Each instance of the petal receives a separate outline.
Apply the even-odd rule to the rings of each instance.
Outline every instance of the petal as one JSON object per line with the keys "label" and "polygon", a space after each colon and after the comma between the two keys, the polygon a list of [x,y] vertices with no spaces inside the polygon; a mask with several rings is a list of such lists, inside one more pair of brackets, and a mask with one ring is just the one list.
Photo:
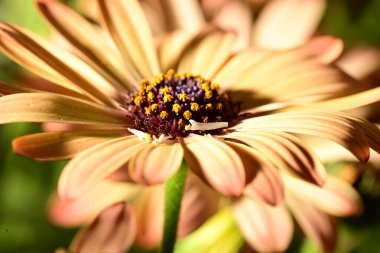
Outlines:
{"label": "petal", "polygon": [[343,57],[338,60],[337,65],[343,70],[350,75],[358,79],[362,79],[374,73],[379,70],[380,64],[380,53],[377,48],[361,47],[353,49],[346,53]]}
{"label": "petal", "polygon": [[166,144],[150,145],[140,151],[137,155],[133,157],[129,163],[129,173],[132,179],[138,183],[146,185],[150,185],[163,183],[167,179],[173,175],[174,175],[181,165],[183,158],[183,149],[180,143],[174,143],[170,144]]}
{"label": "petal", "polygon": [[289,172],[296,176],[315,184],[323,185],[325,180],[326,174],[324,166],[312,151],[305,146],[298,138],[286,133],[276,131],[262,130],[263,131],[258,131],[243,133],[232,133],[225,136],[228,138],[232,138],[247,144],[259,152],[261,157],[264,157],[274,164],[278,168]]}
{"label": "petal", "polygon": [[190,49],[186,51],[182,58],[178,68],[180,72],[184,72],[191,73],[195,75],[200,75],[205,78],[211,78],[228,59],[231,55],[233,46],[235,42],[236,35],[232,33],[213,32],[207,35],[194,45]]}
{"label": "petal", "polygon": [[54,0],[38,0],[37,6],[47,20],[69,43],[74,46],[77,50],[92,67],[96,68],[112,85],[120,89],[124,88],[126,83],[133,87],[133,79],[129,71],[125,71],[125,68],[122,64],[122,60],[108,44],[108,43],[99,32],[99,30],[85,19],[64,5]]}
{"label": "petal", "polygon": [[219,205],[219,198],[218,194],[209,187],[202,182],[197,176],[190,172],[188,172],[187,180],[181,207],[179,224],[178,225],[178,235],[183,236],[188,235],[199,227],[210,217],[215,214],[218,209]]}
{"label": "petal", "polygon": [[[327,65],[322,63],[318,59],[302,48],[297,49],[280,52],[264,50],[251,49],[240,52],[231,58],[221,69],[213,79],[214,82],[219,83],[224,90],[229,89],[233,91],[232,96],[236,93],[237,99],[243,102],[242,109],[252,108],[254,106],[248,107],[250,103],[256,106],[266,104],[269,102],[279,102],[298,105],[353,93],[360,89],[360,84],[336,67],[332,65]],[[253,98],[257,104],[250,102]]]}
{"label": "petal", "polygon": [[245,184],[245,175],[243,163],[236,152],[226,144],[213,138],[193,134],[185,139],[185,159],[192,170],[203,178],[214,188],[221,193],[227,196],[239,196],[243,192]]}
{"label": "petal", "polygon": [[337,226],[336,222],[333,218],[310,205],[295,198],[290,195],[287,199],[288,205],[293,215],[307,236],[322,250],[326,252],[330,251],[334,249],[337,241]]}
{"label": "petal", "polygon": [[298,46],[308,40],[314,32],[323,14],[326,5],[324,0],[274,0],[267,3],[260,14],[256,24],[255,24],[252,37],[254,45],[265,48],[278,49],[287,49]]}
{"label": "petal", "polygon": [[128,0],[130,1],[116,0],[111,1],[103,0],[98,0],[97,2],[101,17],[102,24],[107,30],[123,55],[126,59],[130,59],[142,77],[149,79],[160,73],[160,69],[152,34],[150,28],[140,4],[137,0]]}
{"label": "petal", "polygon": [[111,99],[115,94],[116,90],[104,79],[95,71],[79,58],[59,47],[41,38],[22,29],[4,23],[0,23],[0,48],[21,65],[40,76],[50,81],[61,85],[66,88],[76,91],[83,91],[91,98],[109,105],[113,105]]}
{"label": "petal", "polygon": [[94,253],[111,252],[125,252],[132,244],[136,235],[136,222],[133,211],[126,202],[120,202],[109,207],[99,214],[97,218],[93,221],[91,225],[84,229],[78,236],[73,244],[70,248],[70,252],[90,252]]}
{"label": "petal", "polygon": [[249,180],[244,192],[245,196],[256,198],[260,199],[265,202],[272,205],[277,205],[282,202],[284,198],[284,194],[283,187],[280,177],[276,169],[272,163],[268,161],[264,157],[251,147],[241,144],[227,141],[226,143],[234,149],[239,155],[244,165],[247,175],[254,174],[252,179]]}
{"label": "petal", "polygon": [[282,172],[282,176],[285,186],[285,187],[288,192],[304,202],[308,203],[321,210],[335,216],[347,216],[360,214],[362,210],[362,206],[359,194],[347,183],[340,179],[339,178],[330,176],[323,187],[319,187],[297,179]]}
{"label": "petal", "polygon": [[269,130],[289,132],[317,136],[329,139],[341,145],[354,154],[360,161],[364,162],[369,159],[369,146],[367,138],[363,132],[361,123],[353,119],[347,114],[337,112],[307,111],[308,110],[279,113],[247,119],[233,127],[239,131],[249,132],[255,129],[260,130]]}
{"label": "petal", "polygon": [[235,218],[247,242],[255,249],[261,252],[282,252],[288,247],[292,237],[293,231],[293,222],[287,210],[282,206],[275,206],[275,207],[267,205],[261,202],[246,198],[244,198],[234,203],[233,209]]}
{"label": "petal", "polygon": [[305,45],[303,47],[304,50],[310,54],[316,57],[320,62],[328,64],[334,61],[340,56],[343,51],[343,41],[337,38],[335,38],[331,36],[320,36],[312,39]]}
{"label": "petal", "polygon": [[95,185],[113,172],[120,168],[124,164],[140,150],[148,144],[140,141],[134,136],[127,136],[104,142],[82,152],[69,162],[64,169],[59,179],[58,189],[59,195],[65,199],[72,199],[78,196]]}
{"label": "petal", "polygon": [[0,123],[2,124],[20,122],[50,122],[63,123],[86,124],[113,125],[119,126],[128,125],[128,118],[119,111],[103,106],[82,100],[77,99],[55,94],[35,93],[22,93],[18,94],[8,95],[0,98],[0,107],[2,111],[0,115]]}
{"label": "petal", "polygon": [[200,30],[205,24],[205,20],[200,4],[195,0],[186,0],[182,1],[172,0],[166,0],[161,2],[163,5],[163,9],[167,12],[165,15],[173,29],[185,30],[189,31],[190,30]]}
{"label": "petal", "polygon": [[[68,227],[82,225],[83,223],[87,223],[94,219],[103,209],[114,203],[127,199],[132,199],[137,195],[139,188],[134,185],[123,183],[114,182],[104,180],[79,197],[71,201],[65,200],[59,197],[57,194],[53,195],[49,202],[49,219],[58,225]],[[103,196],[100,199],[99,196]]]}
{"label": "petal", "polygon": [[18,86],[16,85],[12,85],[1,82],[0,83],[0,96],[8,95],[13,94],[20,93],[24,93],[35,92],[34,90],[23,87]]}
{"label": "petal", "polygon": [[115,138],[119,135],[124,134],[121,132],[118,133],[106,131],[84,131],[80,132],[59,132],[41,133],[24,136],[14,139],[12,143],[13,151],[18,154],[42,161],[63,160],[71,158],[80,152],[93,146],[111,139]]}
{"label": "petal", "polygon": [[241,1],[229,1],[222,6],[214,20],[212,21],[225,30],[229,30],[233,31],[237,33],[237,38],[234,46],[234,50],[237,51],[247,48],[250,45],[251,35],[252,15],[248,3]]}
{"label": "petal", "polygon": [[136,209],[137,223],[137,232],[135,244],[139,246],[146,249],[152,248],[158,246],[162,239],[162,232],[164,217],[164,188],[161,186],[155,186],[153,187],[145,187],[143,192],[138,198],[135,205]]}

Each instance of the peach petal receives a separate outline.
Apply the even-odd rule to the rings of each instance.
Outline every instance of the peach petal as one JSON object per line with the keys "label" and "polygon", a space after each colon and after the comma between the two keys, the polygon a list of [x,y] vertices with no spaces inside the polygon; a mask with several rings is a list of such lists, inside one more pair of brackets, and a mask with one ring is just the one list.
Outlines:
{"label": "peach petal", "polygon": [[167,179],[173,175],[178,170],[181,165],[183,158],[183,149],[180,143],[174,143],[170,144],[164,144],[150,145],[140,151],[137,155],[133,157],[129,163],[129,173],[132,179],[140,184],[149,185],[157,184],[162,183]]}
{"label": "peach petal", "polygon": [[282,172],[282,178],[284,182],[286,191],[290,194],[307,203],[329,214],[336,216],[342,216],[357,215],[362,212],[362,203],[359,194],[347,183],[336,177],[328,176],[326,183],[322,188],[297,179]]}
{"label": "peach petal", "polygon": [[337,225],[335,219],[317,209],[312,206],[293,197],[289,196],[287,200],[288,205],[293,215],[309,239],[310,238],[322,251],[329,251],[334,249],[337,241]]}
{"label": "peach petal", "polygon": [[[245,196],[254,198],[258,198],[267,203],[273,205],[277,205],[282,202],[284,198],[284,194],[283,187],[280,177],[276,169],[272,163],[268,161],[259,153],[254,149],[246,145],[241,144],[228,141],[226,143],[233,148],[240,157],[244,165],[246,172],[248,181],[244,192]],[[251,173],[253,179],[249,178]]]}
{"label": "peach petal", "polygon": [[[122,60],[114,51],[112,47],[109,46],[107,41],[101,35],[96,27],[91,24],[85,19],[64,5],[54,0],[37,0],[37,7],[50,24],[54,28],[72,45],[76,48],[78,52],[84,57],[86,61],[100,73],[114,86],[119,89],[125,89],[125,83],[132,87],[134,82],[132,75],[127,71],[123,70]],[[92,38],[98,38],[95,40]]]}
{"label": "peach petal", "polygon": [[104,142],[82,152],[70,161],[63,170],[59,179],[58,187],[58,191],[61,197],[65,199],[73,199],[92,187],[126,163],[141,149],[145,147],[148,143],[139,141],[137,137],[133,136],[127,136]]}
{"label": "peach petal", "polygon": [[328,64],[334,61],[340,56],[343,51],[344,45],[343,46],[343,41],[337,38],[330,36],[321,36],[313,38],[307,43],[307,44],[303,46],[303,49],[318,59],[320,62]]}
{"label": "peach petal", "polygon": [[270,161],[278,168],[289,172],[296,176],[315,184],[322,185],[324,184],[326,173],[324,166],[315,154],[308,148],[297,138],[289,134],[281,132],[265,130],[260,131],[256,131],[252,133],[232,133],[225,136],[228,138],[232,138],[247,144],[259,152],[261,157],[265,157]]}
{"label": "peach petal", "polygon": [[71,201],[62,199],[56,193],[52,196],[49,202],[49,207],[48,214],[51,221],[58,225],[67,227],[76,226],[89,222],[95,218],[103,209],[112,204],[127,199],[131,199],[135,197],[140,189],[137,186],[128,184],[109,181],[104,180],[79,197]]}
{"label": "peach petal", "polygon": [[122,134],[122,132],[118,133],[105,131],[103,132],[98,131],[96,132],[85,131],[81,132],[59,132],[41,133],[24,136],[14,139],[12,143],[13,151],[18,154],[42,161],[61,160],[69,159],[84,150],[98,144],[108,140],[113,139]]}
{"label": "peach petal", "polygon": [[314,32],[323,14],[326,5],[324,0],[274,0],[267,3],[260,14],[256,24],[255,24],[252,37],[254,45],[265,48],[278,49],[282,50],[292,48],[300,45],[309,39]]}
{"label": "peach petal", "polygon": [[226,144],[211,137],[207,137],[193,134],[185,138],[185,159],[192,170],[206,180],[211,186],[224,195],[229,196],[237,196],[241,195],[244,189],[246,179],[245,178],[244,165],[236,152]]}
{"label": "peach petal", "polygon": [[6,83],[0,82],[0,96],[15,94],[19,93],[23,93],[36,92],[35,90],[29,89],[27,88],[14,85],[11,85]]}
{"label": "peach petal", "polygon": [[70,252],[81,252],[85,253],[89,252],[96,253],[113,252],[118,253],[125,252],[132,244],[135,238],[137,229],[135,216],[133,211],[126,202],[119,202],[107,208],[101,213],[97,217],[91,224],[91,225],[82,230],[71,247],[70,248]]}
{"label": "peach petal", "polygon": [[152,34],[149,25],[139,1],[135,0],[124,1],[120,0],[106,1],[108,0],[99,0],[97,1],[103,27],[107,30],[120,51],[127,61],[130,60],[138,71],[141,77],[150,79],[161,72],[160,69]]}
{"label": "peach petal", "polygon": [[164,188],[160,186],[151,187],[145,188],[141,195],[139,196],[135,205],[136,214],[138,227],[137,225],[136,245],[147,249],[152,248],[158,246],[162,239],[162,232],[164,217]]}
{"label": "peach petal", "polygon": [[2,112],[0,116],[0,124],[20,122],[48,122],[86,124],[113,125],[115,126],[129,125],[124,114],[117,110],[110,109],[110,108],[82,100],[68,97],[56,94],[36,93],[19,93],[0,97],[0,108],[2,108]]}
{"label": "peach petal", "polygon": [[293,223],[289,213],[283,206],[269,206],[264,203],[247,198],[243,198],[235,202],[233,208],[235,219],[242,232],[244,237],[251,247],[261,252],[282,252],[289,246],[293,232]]}
{"label": "peach petal", "polygon": [[283,112],[265,116],[261,116],[244,120],[233,128],[239,131],[248,132],[256,130],[268,130],[289,132],[317,136],[331,140],[341,145],[347,149],[361,161],[366,162],[370,157],[368,139],[362,130],[362,123],[355,119],[344,113],[331,111],[331,112],[307,110],[298,110],[300,111]]}

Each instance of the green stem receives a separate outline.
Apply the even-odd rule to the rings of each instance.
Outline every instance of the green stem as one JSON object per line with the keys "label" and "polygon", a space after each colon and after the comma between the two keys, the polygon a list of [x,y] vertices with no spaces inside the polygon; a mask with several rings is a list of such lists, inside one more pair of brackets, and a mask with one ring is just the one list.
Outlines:
{"label": "green stem", "polygon": [[172,253],[174,250],[174,246],[176,241],[176,237],[178,225],[182,199],[186,181],[188,167],[184,162],[181,167],[177,173],[165,183],[165,212],[163,234],[163,239],[161,253]]}

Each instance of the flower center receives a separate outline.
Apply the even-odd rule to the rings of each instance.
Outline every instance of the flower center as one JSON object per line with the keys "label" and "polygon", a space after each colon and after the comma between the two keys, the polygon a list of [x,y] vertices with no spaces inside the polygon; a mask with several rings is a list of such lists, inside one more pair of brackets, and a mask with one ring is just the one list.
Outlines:
{"label": "flower center", "polygon": [[165,74],[160,74],[151,81],[143,80],[140,84],[140,89],[134,93],[128,95],[124,107],[129,111],[137,129],[156,137],[165,136],[172,138],[187,136],[191,132],[208,132],[227,127],[230,120],[236,117],[237,113],[237,105],[231,102],[227,93],[219,94],[219,85],[216,84],[199,76],[195,76],[187,74],[177,74],[174,70],[170,70]]}

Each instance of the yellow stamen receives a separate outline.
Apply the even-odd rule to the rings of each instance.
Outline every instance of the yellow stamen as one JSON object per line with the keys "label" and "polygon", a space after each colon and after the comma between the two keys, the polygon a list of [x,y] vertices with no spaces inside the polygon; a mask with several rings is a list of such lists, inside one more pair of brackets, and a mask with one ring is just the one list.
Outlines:
{"label": "yellow stamen", "polygon": [[206,116],[202,117],[202,119],[204,123],[208,123],[209,118],[207,117],[209,116]]}
{"label": "yellow stamen", "polygon": [[212,104],[211,103],[207,103],[209,104],[206,104],[205,108],[207,109],[205,110],[212,110],[213,108]]}
{"label": "yellow stamen", "polygon": [[213,90],[217,90],[217,92],[220,88],[220,85],[215,83],[212,83],[211,86],[212,91]]}
{"label": "yellow stamen", "polygon": [[185,101],[190,98],[186,95],[187,94],[182,93],[180,94],[179,95],[179,99],[184,102]]}
{"label": "yellow stamen", "polygon": [[221,103],[217,103],[216,108],[217,110],[221,111],[223,108],[223,104]]}
{"label": "yellow stamen", "polygon": [[158,104],[155,103],[150,106],[150,107],[152,111],[156,111],[158,107]]}
{"label": "yellow stamen", "polygon": [[198,111],[199,109],[199,105],[196,103],[191,103],[190,109],[193,111]]}
{"label": "yellow stamen", "polygon": [[168,113],[166,111],[162,111],[160,114],[160,118],[163,119],[167,118],[168,117]]}
{"label": "yellow stamen", "polygon": [[143,100],[141,96],[136,96],[135,100],[134,98],[134,103],[138,106],[140,106],[142,101]]}
{"label": "yellow stamen", "polygon": [[175,70],[171,69],[169,69],[166,74],[167,75],[171,76],[175,74],[176,74]]}
{"label": "yellow stamen", "polygon": [[191,129],[191,125],[190,124],[185,126],[185,130],[188,131]]}
{"label": "yellow stamen", "polygon": [[151,134],[145,133],[144,138],[144,139],[148,141],[152,139],[152,138]]}
{"label": "yellow stamen", "polygon": [[160,93],[166,95],[171,89],[171,87],[166,87],[168,86],[165,87],[160,89]]}
{"label": "yellow stamen", "polygon": [[188,120],[191,119],[192,115],[192,113],[188,110],[187,110],[183,113],[183,117]]}
{"label": "yellow stamen", "polygon": [[151,91],[153,87],[151,86],[153,85],[148,84],[150,85],[147,85],[145,89],[147,92]]}
{"label": "yellow stamen", "polygon": [[180,105],[176,103],[177,104],[173,104],[172,108],[172,112],[173,110],[178,116],[179,110],[180,112],[181,106]]}
{"label": "yellow stamen", "polygon": [[205,93],[205,97],[208,99],[211,99],[213,95],[213,92],[211,90],[207,90]]}
{"label": "yellow stamen", "polygon": [[170,102],[173,100],[173,96],[169,94],[166,94],[163,99],[165,103]]}
{"label": "yellow stamen", "polygon": [[148,100],[149,102],[153,102],[154,100],[154,93],[153,92],[149,92],[147,95]]}
{"label": "yellow stamen", "polygon": [[151,113],[151,109],[152,108],[148,107],[143,108],[145,109],[145,114],[149,116]]}
{"label": "yellow stamen", "polygon": [[210,89],[210,87],[208,83],[202,83],[201,85],[201,89],[205,91],[211,90]]}

